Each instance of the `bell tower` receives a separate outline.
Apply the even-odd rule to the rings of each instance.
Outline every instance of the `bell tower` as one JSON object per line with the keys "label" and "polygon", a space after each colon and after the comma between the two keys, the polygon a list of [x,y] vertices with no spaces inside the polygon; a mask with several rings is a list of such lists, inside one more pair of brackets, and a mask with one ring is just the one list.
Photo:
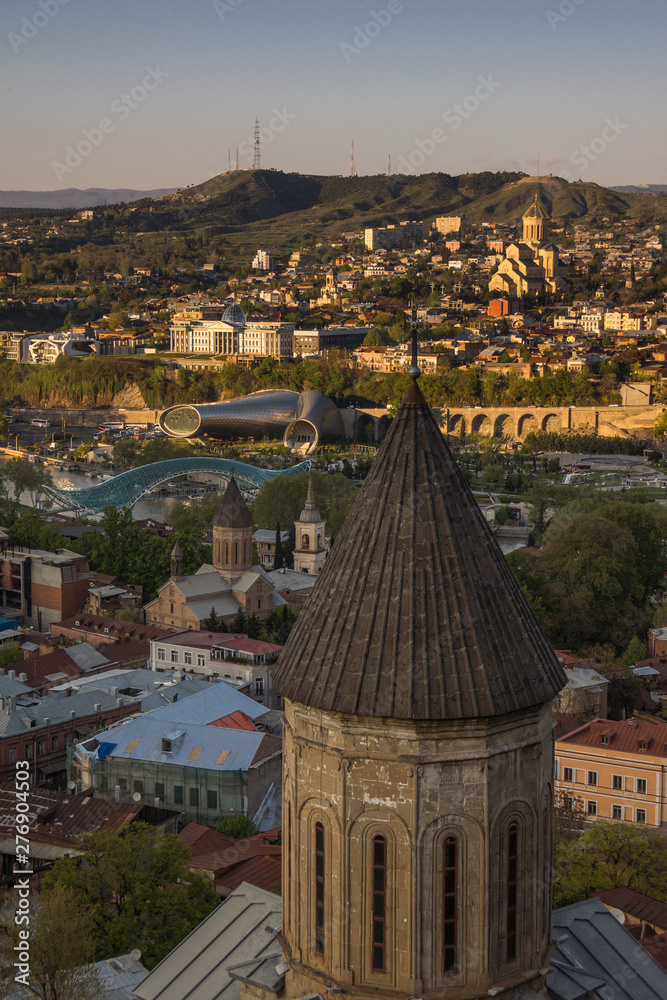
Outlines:
{"label": "bell tower", "polygon": [[213,566],[230,584],[252,566],[252,551],[253,521],[249,510],[232,474],[229,484],[215,512],[212,523],[213,547]]}
{"label": "bell tower", "polygon": [[534,202],[523,215],[523,243],[534,244],[543,242],[545,238],[545,221],[548,217],[548,214],[539,202],[539,194],[536,192]]}
{"label": "bell tower", "polygon": [[323,566],[326,558],[326,551],[324,542],[326,523],[321,517],[314,504],[312,478],[309,474],[306,502],[299,519],[294,522],[295,530],[296,546],[294,552],[294,571],[314,574],[319,573]]}
{"label": "bell tower", "polygon": [[287,970],[280,995],[286,1000],[337,991],[363,998],[472,1000],[521,985],[526,996],[543,985],[550,954],[553,764],[552,701],[565,682],[564,674],[444,440],[416,380],[420,370],[411,367],[412,382],[351,512],[274,669],[273,678],[285,704],[283,759],[283,914],[281,943]]}

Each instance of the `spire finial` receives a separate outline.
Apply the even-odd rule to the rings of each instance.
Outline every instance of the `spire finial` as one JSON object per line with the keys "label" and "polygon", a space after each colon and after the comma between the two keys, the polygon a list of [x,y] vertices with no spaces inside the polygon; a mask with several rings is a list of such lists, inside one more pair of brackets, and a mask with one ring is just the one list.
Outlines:
{"label": "spire finial", "polygon": [[416,380],[422,375],[417,363],[418,357],[418,336],[419,324],[417,318],[416,304],[413,299],[412,304],[412,309],[410,325],[411,333],[411,349],[412,351],[411,364],[408,370],[408,374],[411,379]]}

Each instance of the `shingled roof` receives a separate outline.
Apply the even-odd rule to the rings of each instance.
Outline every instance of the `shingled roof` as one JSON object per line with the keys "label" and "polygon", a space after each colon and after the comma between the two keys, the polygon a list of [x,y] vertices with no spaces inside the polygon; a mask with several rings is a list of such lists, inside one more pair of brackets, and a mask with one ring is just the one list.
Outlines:
{"label": "shingled roof", "polygon": [[320,709],[369,717],[436,720],[497,716],[550,702],[566,682],[564,674],[472,495],[417,384],[413,382],[400,407],[368,477],[274,669],[273,679],[284,698]]}
{"label": "shingled roof", "polygon": [[213,526],[228,528],[244,528],[253,527],[252,516],[240,491],[233,475],[214,514],[212,521]]}

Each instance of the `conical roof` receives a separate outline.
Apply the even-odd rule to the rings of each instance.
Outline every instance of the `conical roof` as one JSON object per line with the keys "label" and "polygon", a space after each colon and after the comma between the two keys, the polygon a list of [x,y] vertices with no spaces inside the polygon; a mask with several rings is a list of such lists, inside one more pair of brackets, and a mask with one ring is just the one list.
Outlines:
{"label": "conical roof", "polygon": [[244,528],[253,527],[254,523],[250,512],[236,483],[233,474],[213,517],[212,522],[213,527],[234,528]]}
{"label": "conical roof", "polygon": [[545,219],[549,218],[549,214],[542,206],[539,202],[539,194],[536,193],[534,201],[523,215],[524,220],[537,218],[538,219]]}
{"label": "conical roof", "polygon": [[419,387],[413,383],[400,407],[371,470],[273,672],[274,682],[284,698],[319,709],[363,716],[424,720],[439,720],[497,716],[550,702],[564,685],[565,676],[445,442]]}
{"label": "conical roof", "polygon": [[317,523],[322,520],[314,502],[312,476],[308,475],[308,480],[307,495],[304,509],[302,511],[299,518],[299,523]]}

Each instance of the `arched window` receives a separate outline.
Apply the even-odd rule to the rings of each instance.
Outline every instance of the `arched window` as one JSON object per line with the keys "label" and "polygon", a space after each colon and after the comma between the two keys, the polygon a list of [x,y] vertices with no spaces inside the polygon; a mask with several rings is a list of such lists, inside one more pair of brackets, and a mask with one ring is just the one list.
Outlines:
{"label": "arched window", "polygon": [[229,564],[229,544],[227,541],[225,544],[225,563]]}
{"label": "arched window", "polygon": [[248,542],[244,540],[244,562],[248,562]]}
{"label": "arched window", "polygon": [[458,844],[455,837],[449,836],[444,840],[443,851],[443,973],[453,973],[457,971],[458,924],[457,914],[458,900]]}
{"label": "arched window", "polygon": [[383,835],[378,835],[373,838],[373,872],[372,895],[372,971],[386,972],[387,918],[386,908],[387,904],[387,840]]}
{"label": "arched window", "polygon": [[308,535],[304,533],[302,536],[302,548],[307,549],[309,548],[309,544],[310,540]]}
{"label": "arched window", "polygon": [[315,918],[315,950],[317,955],[324,955],[324,894],[325,872],[325,856],[324,825],[319,821],[315,826],[315,906],[314,910]]}
{"label": "arched window", "polygon": [[518,893],[518,852],[519,848],[518,837],[518,828],[515,823],[509,827],[507,843],[507,884],[506,917],[506,953],[507,961],[513,961],[517,954],[517,915]]}
{"label": "arched window", "polygon": [[234,564],[238,566],[239,558],[238,545],[238,541],[235,541],[234,546],[235,546],[234,553]]}
{"label": "arched window", "polygon": [[257,603],[257,609],[260,610],[261,610],[261,606],[262,600],[261,598],[258,598]]}

